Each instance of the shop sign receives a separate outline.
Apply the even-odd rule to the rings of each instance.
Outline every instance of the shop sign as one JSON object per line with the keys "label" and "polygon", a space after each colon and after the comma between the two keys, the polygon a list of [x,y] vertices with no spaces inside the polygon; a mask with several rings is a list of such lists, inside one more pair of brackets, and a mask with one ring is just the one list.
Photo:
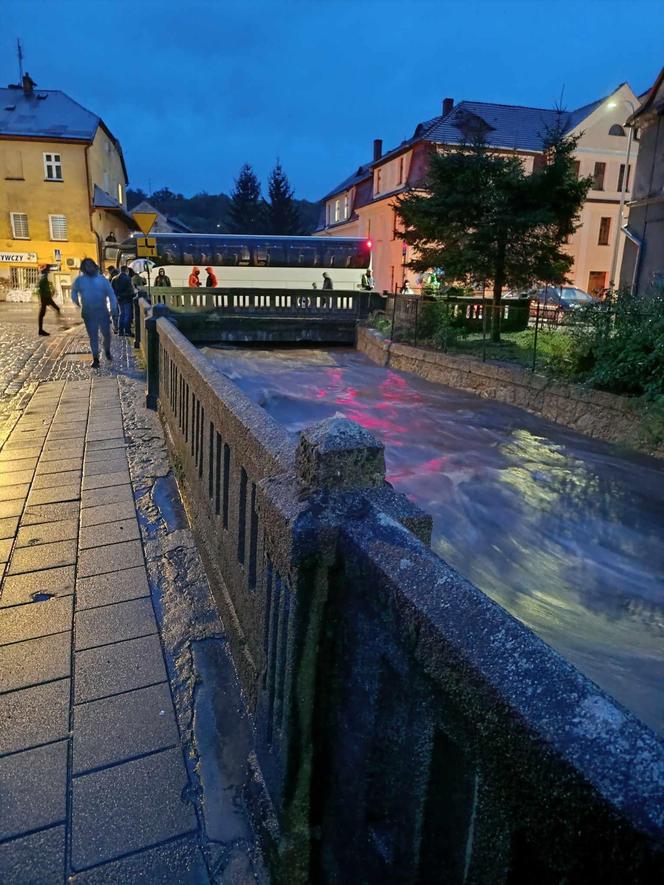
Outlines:
{"label": "shop sign", "polygon": [[27,263],[37,264],[37,253],[33,252],[28,253],[10,252],[4,252],[0,251],[0,263],[10,263],[14,264]]}

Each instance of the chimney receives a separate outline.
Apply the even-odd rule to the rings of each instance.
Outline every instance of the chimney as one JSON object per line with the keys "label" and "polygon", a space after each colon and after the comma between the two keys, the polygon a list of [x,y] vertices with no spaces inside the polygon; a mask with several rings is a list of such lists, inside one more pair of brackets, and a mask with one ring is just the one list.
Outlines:
{"label": "chimney", "polygon": [[27,72],[23,76],[22,81],[22,85],[25,96],[32,96],[33,94],[34,88],[37,84],[32,79]]}
{"label": "chimney", "polygon": [[446,116],[450,112],[454,106],[454,99],[449,97],[443,99],[442,106],[442,116]]}
{"label": "chimney", "polygon": [[382,139],[374,139],[373,144],[373,160],[375,161],[380,159],[382,155]]}

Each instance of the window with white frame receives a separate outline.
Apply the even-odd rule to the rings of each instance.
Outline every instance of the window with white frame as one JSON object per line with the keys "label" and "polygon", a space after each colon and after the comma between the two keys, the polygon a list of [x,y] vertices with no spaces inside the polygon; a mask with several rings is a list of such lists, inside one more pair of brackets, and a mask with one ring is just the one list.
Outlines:
{"label": "window with white frame", "polygon": [[39,272],[38,268],[22,267],[10,267],[10,280],[12,289],[30,289],[36,286],[39,281]]}
{"label": "window with white frame", "polygon": [[65,241],[68,239],[67,230],[67,220],[65,215],[49,215],[49,227],[51,240],[60,241]]}
{"label": "window with white frame", "polygon": [[117,198],[119,203],[122,204],[123,202],[123,187],[121,183],[118,183],[117,188]]}
{"label": "window with white frame", "polygon": [[336,198],[334,206],[334,222],[338,222],[340,219],[340,200]]}
{"label": "window with white frame", "polygon": [[349,216],[349,199],[348,194],[344,194],[344,205],[343,216],[346,220]]}
{"label": "window with white frame", "polygon": [[15,239],[30,239],[29,234],[28,217],[26,213],[11,212],[10,215],[11,222],[12,236]]}
{"label": "window with white frame", "polygon": [[44,175],[46,180],[59,181],[63,181],[61,155],[54,153],[44,153]]}

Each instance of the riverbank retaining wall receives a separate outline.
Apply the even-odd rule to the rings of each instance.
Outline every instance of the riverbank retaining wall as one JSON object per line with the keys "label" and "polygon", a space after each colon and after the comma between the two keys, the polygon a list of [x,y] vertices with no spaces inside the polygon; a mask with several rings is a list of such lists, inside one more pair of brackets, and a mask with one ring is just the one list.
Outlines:
{"label": "riverbank retaining wall", "polygon": [[462,355],[457,355],[391,342],[374,330],[359,325],[357,332],[356,347],[375,363],[415,374],[429,381],[468,391],[484,397],[511,404],[588,436],[624,445],[664,459],[664,445],[653,440],[649,432],[647,419],[632,399],[573,384],[556,381],[522,368]]}
{"label": "riverbank retaining wall", "polygon": [[166,318],[158,318],[146,336],[149,383],[167,431],[172,454],[229,641],[254,730],[254,750],[249,757],[247,798],[264,839],[275,882],[453,883],[602,882],[651,882],[664,877],[664,747],[659,739],[516,620],[429,550],[431,519],[386,483],[383,447],[368,431],[345,419],[328,419],[295,435],[286,431],[217,370]]}

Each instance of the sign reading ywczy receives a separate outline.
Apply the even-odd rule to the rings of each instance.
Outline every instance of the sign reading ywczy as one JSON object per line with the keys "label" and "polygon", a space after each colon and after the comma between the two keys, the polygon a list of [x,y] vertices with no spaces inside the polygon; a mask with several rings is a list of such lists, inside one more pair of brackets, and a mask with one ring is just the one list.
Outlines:
{"label": "sign reading ywczy", "polygon": [[0,262],[5,263],[37,263],[37,253],[33,252],[28,253],[8,252],[0,252]]}

